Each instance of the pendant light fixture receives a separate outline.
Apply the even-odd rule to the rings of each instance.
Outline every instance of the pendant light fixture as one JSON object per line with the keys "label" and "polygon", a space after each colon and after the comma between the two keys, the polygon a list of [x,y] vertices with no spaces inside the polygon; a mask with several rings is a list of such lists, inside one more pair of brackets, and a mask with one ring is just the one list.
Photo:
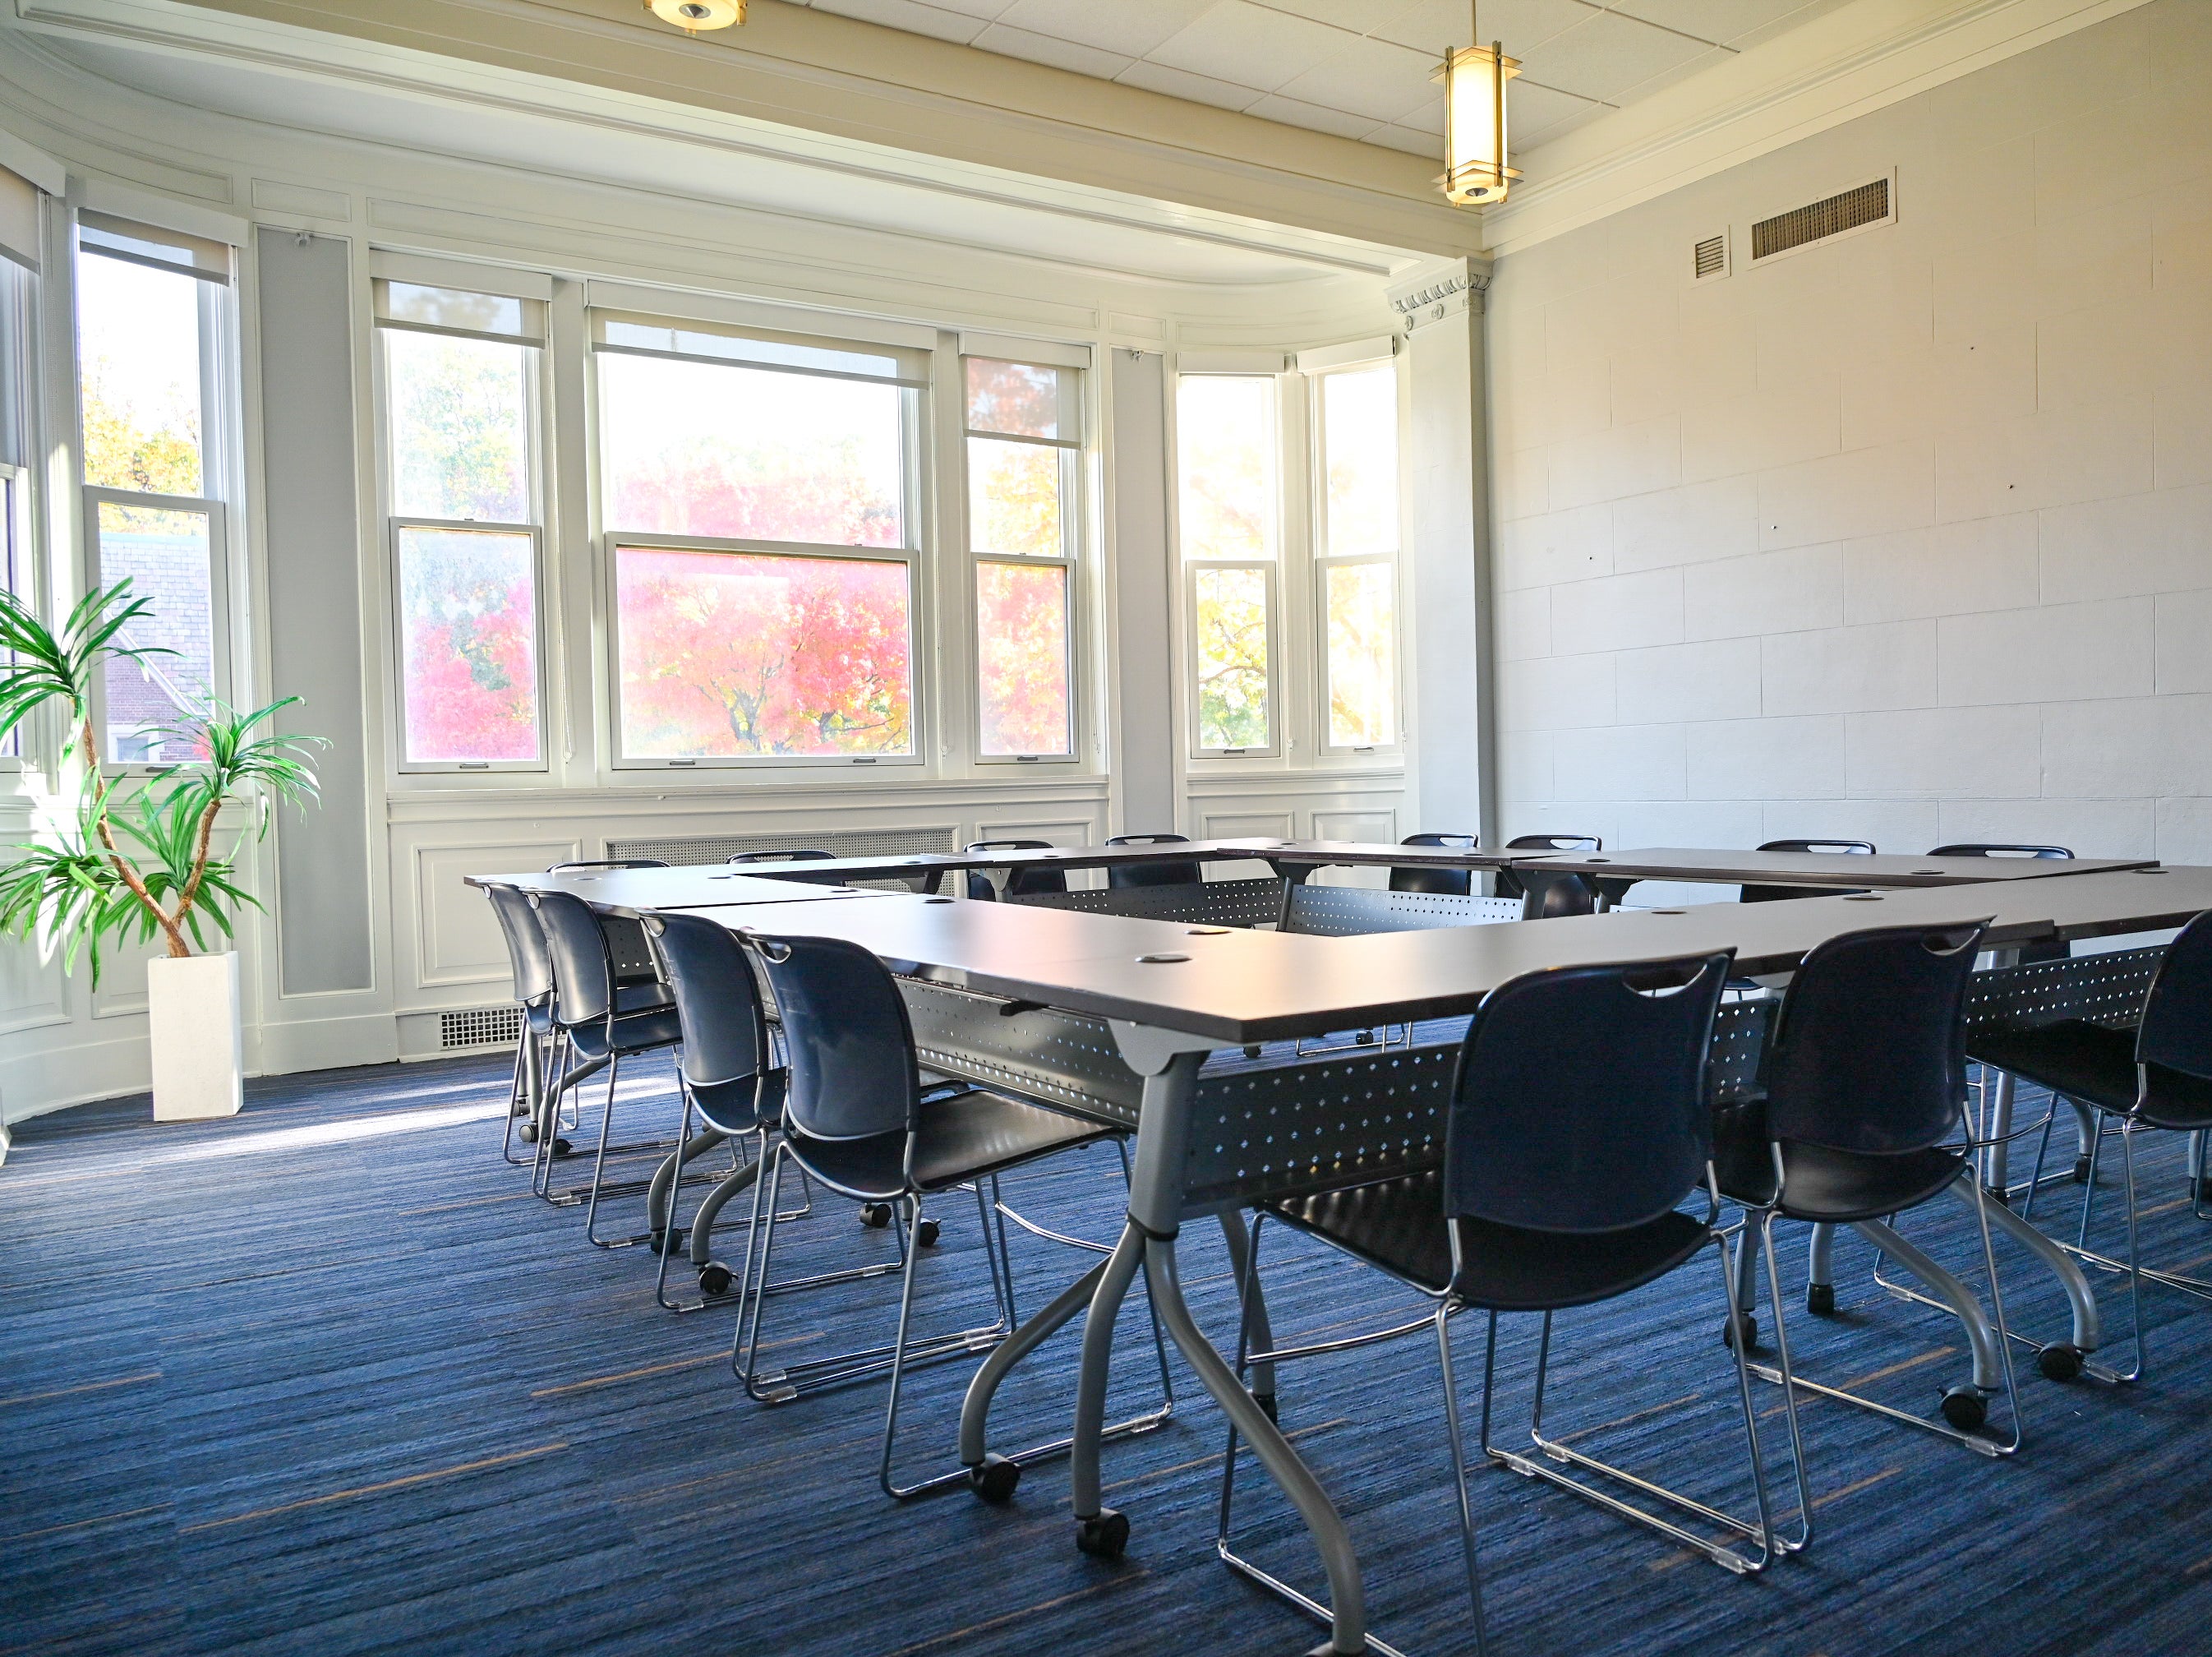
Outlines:
{"label": "pendant light fixture", "polygon": [[1508,166],[1506,82],[1521,72],[1518,60],[1504,56],[1500,41],[1481,46],[1474,1],[1469,0],[1474,45],[1464,49],[1448,49],[1443,66],[1433,78],[1443,80],[1447,94],[1447,172],[1437,180],[1453,204],[1487,206],[1504,202],[1511,182],[1522,175]]}
{"label": "pendant light fixture", "polygon": [[747,0],[645,0],[645,9],[663,21],[681,28],[689,35],[744,23]]}

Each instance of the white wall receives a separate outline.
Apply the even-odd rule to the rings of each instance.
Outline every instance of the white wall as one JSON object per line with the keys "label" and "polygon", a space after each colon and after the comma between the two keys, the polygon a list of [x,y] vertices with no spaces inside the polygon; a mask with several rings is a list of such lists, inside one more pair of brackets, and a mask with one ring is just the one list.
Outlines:
{"label": "white wall", "polygon": [[[1964,839],[2056,841],[2081,851],[2212,863],[2212,4],[2163,0],[1500,261],[1490,295],[1502,827],[1594,831],[1614,844],[1748,844],[1782,836],[1856,835],[1901,852]],[[1748,270],[1747,224],[1894,171],[1899,219]],[[1729,228],[1735,273],[1692,286],[1692,244]]]}

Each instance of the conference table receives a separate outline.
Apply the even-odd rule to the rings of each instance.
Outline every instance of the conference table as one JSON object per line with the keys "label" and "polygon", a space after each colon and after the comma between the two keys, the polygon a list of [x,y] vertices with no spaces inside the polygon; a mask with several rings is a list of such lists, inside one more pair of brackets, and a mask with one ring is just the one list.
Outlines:
{"label": "conference table", "polygon": [[[1139,1270],[1168,1334],[1305,1521],[1328,1577],[1328,1599],[1303,1602],[1330,1625],[1329,1653],[1390,1649],[1368,1635],[1358,1557],[1334,1504],[1262,1404],[1199,1330],[1180,1289],[1176,1241],[1185,1220],[1218,1216],[1235,1262],[1244,1257],[1243,1209],[1261,1198],[1387,1177],[1440,1154],[1454,1053],[1448,1046],[1327,1058],[1207,1079],[1200,1074],[1211,1053],[1366,1026],[1468,1014],[1498,984],[1535,969],[1734,950],[1739,973],[1786,973],[1825,939],[1873,925],[1986,923],[1989,949],[2175,928],[2212,905],[2212,868],[2045,864],[2033,874],[1973,859],[1975,879],[1865,868],[1875,859],[1851,857],[1850,885],[1897,880],[1885,890],[1761,905],[1712,904],[1355,936],[1318,936],[939,896],[817,889],[796,898],[755,864],[738,885],[707,868],[483,877],[523,886],[559,885],[613,912],[640,913],[673,887],[695,894],[685,905],[742,933],[842,937],[872,950],[902,978],[924,1063],[1134,1130],[1135,1150],[1125,1226],[1112,1253],[988,1355],[970,1385],[961,1424],[961,1460],[982,1464],[992,1396],[1002,1377],[1057,1328],[1084,1318],[1071,1464],[1074,1512],[1086,1539],[1126,1520],[1102,1506],[1098,1458],[1116,1313]],[[2066,974],[2126,972],[2138,997],[2146,965],[2117,954],[2009,970],[2042,975],[2013,994],[2047,1013]],[[1715,1069],[1755,1069],[1757,1037],[1716,1039]],[[1672,880],[1703,853],[1621,860]],[[1707,878],[1787,880],[1788,874],[1731,852],[1743,873]],[[1748,1002],[1723,1013],[1750,1029]],[[1184,857],[1213,855],[1195,844],[1172,848]]]}

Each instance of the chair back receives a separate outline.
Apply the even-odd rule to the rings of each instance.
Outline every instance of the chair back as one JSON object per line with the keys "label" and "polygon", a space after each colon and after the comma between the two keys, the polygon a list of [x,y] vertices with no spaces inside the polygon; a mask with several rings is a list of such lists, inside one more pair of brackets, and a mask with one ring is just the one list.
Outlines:
{"label": "chair back", "polygon": [[1967,1082],[1963,1005],[1985,921],[1945,929],[1909,926],[1870,929],[1828,939],[1804,957],[1785,993],[1763,1063],[1768,1130],[1774,1138],[1857,1153],[1895,1154],[1942,1144],[1958,1127]]}
{"label": "chair back", "polygon": [[649,857],[624,859],[577,860],[559,862],[548,868],[548,873],[562,873],[593,869],[613,869],[672,867],[665,860]]}
{"label": "chair back", "polygon": [[782,938],[746,935],[763,960],[781,1017],[788,1077],[787,1107],[791,1122],[801,1133],[820,1139],[848,1140],[909,1130],[917,1114],[920,1078],[906,1006],[890,972],[873,953],[846,940],[810,937]]}
{"label": "chair back", "polygon": [[1645,1223],[1674,1209],[1704,1177],[1711,1142],[1704,1079],[1707,1051],[1732,952],[1677,959],[1542,970],[1499,985],[1479,1005],[1460,1054],[1446,1135],[1445,1214],[1553,1232],[1598,1233]]}
{"label": "chair back", "polygon": [[[1203,874],[1197,861],[1173,861],[1112,866],[1108,868],[1109,889],[1115,889],[1198,883]],[[1109,847],[1188,844],[1188,837],[1172,833],[1129,834],[1109,838],[1104,844]]]}
{"label": "chair back", "polygon": [[1595,913],[1598,890],[1595,883],[1577,873],[1547,875],[1529,872],[1522,875],[1522,919],[1538,919]]}
{"label": "chair back", "polygon": [[[1067,891],[1065,872],[1056,868],[1019,866],[1009,869],[1004,895],[1012,898],[1048,893],[1064,893]],[[969,843],[964,850],[972,855],[1000,850],[1053,850],[1053,842],[1032,838],[1012,838]],[[983,870],[965,871],[966,894],[972,900],[990,901],[1000,895]]]}
{"label": "chair back", "polygon": [[[1424,892],[1464,896],[1472,894],[1472,869],[1413,867],[1392,867],[1389,880],[1389,889],[1395,892]],[[1420,832],[1407,836],[1400,843],[1405,845],[1474,850],[1480,843],[1477,835],[1451,832]]]}
{"label": "chair back", "polygon": [[[1870,842],[1850,839],[1778,839],[1764,843],[1756,849],[1760,851],[1866,856],[1875,855],[1877,848]],[[1829,890],[1788,886],[1746,884],[1741,888],[1740,900],[1746,903],[1784,900],[1839,894]]]}
{"label": "chair back", "polygon": [[[1534,833],[1516,837],[1507,842],[1507,850],[1601,852],[1603,849],[1602,838],[1598,836],[1564,833]],[[1524,874],[1509,868],[1498,871],[1494,886],[1496,894],[1502,897],[1525,896],[1536,887]],[[1565,912],[1589,912],[1583,910]]]}
{"label": "chair back", "polygon": [[[726,859],[726,865],[749,865],[767,863],[799,862],[834,860],[837,855],[826,850],[810,848],[789,848],[737,853]],[[837,886],[842,884],[842,876],[835,874],[810,875],[793,874],[770,876],[809,884]]]}
{"label": "chair back", "polygon": [[665,979],[674,996],[683,1037],[681,1063],[684,1078],[696,1087],[712,1087],[755,1078],[767,1066],[769,1047],[764,1008],[746,951],[729,929],[701,915],[680,911],[650,914],[643,922]]}
{"label": "chair back", "polygon": [[494,885],[483,888],[492,905],[509,954],[516,1001],[526,1006],[538,1005],[550,999],[555,990],[552,966],[543,930],[521,889],[511,886]]}
{"label": "chair back", "polygon": [[2212,910],[2194,917],[2166,948],[2147,997],[2136,1045],[2138,1063],[2212,1081]]}
{"label": "chair back", "polygon": [[597,916],[581,899],[560,891],[536,891],[528,894],[548,948],[556,993],[554,1007],[555,1021],[565,1028],[575,1028],[605,1020],[611,1013],[616,975],[610,949]]}
{"label": "chair back", "polygon": [[2017,844],[1987,843],[1960,843],[1936,847],[1927,855],[1934,856],[1990,857],[2012,857],[2043,860],[2071,860],[2076,856],[2070,849],[2053,845]]}

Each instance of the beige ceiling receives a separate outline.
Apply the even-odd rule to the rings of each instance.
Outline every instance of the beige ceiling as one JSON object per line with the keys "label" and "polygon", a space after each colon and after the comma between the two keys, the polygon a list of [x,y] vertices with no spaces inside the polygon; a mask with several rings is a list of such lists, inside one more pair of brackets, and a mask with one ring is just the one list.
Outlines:
{"label": "beige ceiling", "polygon": [[[1430,80],[1445,46],[1471,40],[1467,0],[795,0],[814,9],[1414,154],[1440,154],[1443,121],[1440,89]],[[1481,0],[1480,30],[1524,64],[1510,92],[1515,147],[1525,151],[1844,3],[1833,0]]]}

